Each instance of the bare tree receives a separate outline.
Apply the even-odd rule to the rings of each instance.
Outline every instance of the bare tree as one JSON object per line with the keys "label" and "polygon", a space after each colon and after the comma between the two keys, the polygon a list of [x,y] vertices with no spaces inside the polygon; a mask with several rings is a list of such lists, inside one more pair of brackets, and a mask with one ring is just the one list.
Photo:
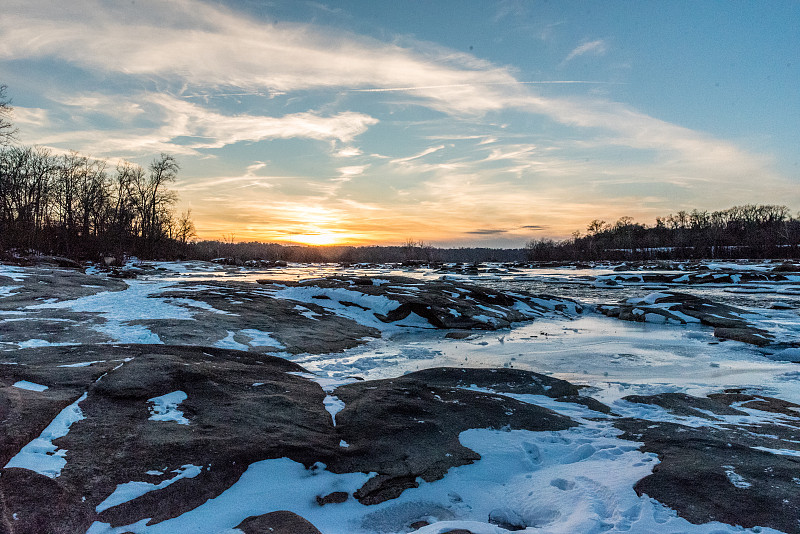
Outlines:
{"label": "bare tree", "polygon": [[11,115],[13,108],[11,105],[11,100],[6,96],[7,86],[4,84],[0,86],[0,147],[9,145],[15,138],[17,130],[11,121]]}
{"label": "bare tree", "polygon": [[184,245],[191,239],[197,236],[195,226],[191,218],[191,207],[181,214],[177,221],[176,233],[175,238]]}

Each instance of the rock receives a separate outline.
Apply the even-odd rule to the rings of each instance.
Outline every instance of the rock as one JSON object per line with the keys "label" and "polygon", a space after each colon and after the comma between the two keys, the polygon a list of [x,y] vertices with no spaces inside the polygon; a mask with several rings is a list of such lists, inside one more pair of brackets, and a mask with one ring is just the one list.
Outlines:
{"label": "rock", "polygon": [[467,388],[473,386],[491,390],[498,393],[544,395],[562,402],[570,402],[584,405],[593,410],[603,413],[610,413],[610,408],[604,404],[590,397],[584,397],[579,394],[580,389],[569,382],[533,372],[507,368],[489,369],[449,368],[433,368],[406,374],[406,378],[421,380],[429,384],[441,387],[458,387]]}
{"label": "rock", "polygon": [[295,513],[288,511],[278,511],[256,516],[251,516],[240,523],[236,528],[242,531],[246,534],[322,534],[314,525]]}
{"label": "rock", "polygon": [[[456,387],[437,385],[436,373],[432,373],[433,378],[429,383],[424,374],[413,373],[396,379],[362,382],[338,387],[333,393],[345,403],[345,408],[336,415],[338,436],[350,445],[328,464],[328,470],[340,473],[357,471],[378,473],[353,495],[363,504],[375,504],[397,497],[408,488],[417,487],[417,477],[430,482],[439,479],[452,467],[473,463],[481,458],[478,454],[460,444],[458,434],[470,428],[514,428],[530,430],[561,430],[577,425],[572,420],[545,408],[520,402],[505,396],[466,390]],[[489,370],[472,370],[478,373]]]}
{"label": "rock", "polygon": [[613,305],[599,305],[598,310],[605,315],[629,321],[681,324],[696,322],[715,327],[714,336],[723,339],[731,339],[761,346],[771,344],[774,338],[768,332],[749,323],[742,317],[749,313],[741,308],[715,302],[695,295],[669,291],[656,292],[641,298],[631,298]]}
{"label": "rock", "polygon": [[[194,508],[230,487],[251,463],[265,459],[287,457],[309,466],[339,450],[329,414],[323,408],[324,393],[316,383],[289,373],[304,371],[301,367],[279,358],[222,349],[152,345],[126,346],[102,346],[102,358],[108,363],[82,367],[57,367],[64,364],[97,359],[97,355],[84,353],[92,347],[57,347],[16,351],[16,360],[26,365],[0,366],[0,383],[7,384],[20,379],[43,382],[46,374],[50,404],[25,400],[26,391],[8,387],[0,389],[5,404],[19,397],[26,406],[11,406],[20,417],[0,421],[6,457],[39,434],[60,409],[88,390],[88,396],[79,406],[85,418],[74,424],[67,435],[54,441],[57,446],[68,451],[66,466],[54,481],[32,472],[40,501],[72,510],[70,522],[47,514],[63,532],[84,532],[95,519],[117,526],[130,524],[148,516],[159,522]],[[188,464],[205,467],[195,478],[183,480],[95,514],[95,507],[105,500],[119,484],[140,480],[148,470],[168,468],[163,480],[173,476],[167,471]],[[178,390],[188,394],[180,409],[190,425],[150,422],[147,399]],[[36,510],[7,508],[10,498],[7,494],[0,499],[2,515],[14,513],[34,514]],[[3,469],[0,481],[9,480],[9,473],[23,471],[17,468]],[[161,480],[152,476],[145,481],[158,484]],[[16,494],[17,490],[6,485],[5,491]],[[134,358],[118,368],[123,358]]]}
{"label": "rock", "polygon": [[445,338],[450,339],[465,339],[474,334],[473,332],[467,331],[454,331],[448,332],[445,336]]}
{"label": "rock", "polygon": [[656,405],[664,408],[676,415],[699,417],[705,419],[713,420],[716,418],[704,412],[711,412],[718,415],[738,415],[747,416],[748,413],[730,407],[730,403],[720,402],[715,398],[694,397],[683,393],[662,393],[662,394],[646,396],[634,395],[623,397],[623,400],[635,403]]}
{"label": "rock", "polygon": [[336,504],[346,502],[349,497],[349,493],[340,491],[338,492],[333,492],[327,495],[323,496],[317,496],[316,500],[319,505],[323,506],[327,504]]}
{"label": "rock", "polygon": [[[84,418],[73,423],[66,435],[53,441],[55,446],[66,451],[66,464],[56,479],[17,467],[0,469],[0,518],[16,515],[29,526],[17,532],[85,532],[95,520],[120,528],[150,517],[152,524],[176,517],[220,495],[234,484],[251,464],[269,459],[287,458],[310,468],[324,464],[331,473],[377,472],[353,495],[363,504],[376,504],[396,497],[422,480],[440,480],[451,467],[477,462],[481,456],[460,444],[459,433],[472,428],[517,429],[551,431],[574,427],[578,423],[551,410],[501,395],[467,390],[455,385],[452,370],[434,370],[389,380],[353,382],[330,392],[345,404],[334,425],[324,403],[327,394],[298,365],[283,359],[255,353],[212,348],[157,345],[106,345],[38,348],[14,351],[16,365],[0,365],[0,453],[4,464],[44,429],[62,409],[87,393],[78,406]],[[540,375],[485,369],[468,371],[469,380],[514,391],[556,391],[570,396],[576,389],[570,384]],[[158,484],[175,476],[175,470],[185,465],[198,466],[196,475],[121,503],[96,509],[121,485],[132,481]],[[150,420],[150,399],[179,391],[186,396],[176,409],[188,424]],[[344,491],[318,496],[320,505],[333,506],[350,498]],[[41,393],[10,386],[21,379],[49,386]],[[246,525],[256,529],[278,519],[268,514]]]}
{"label": "rock", "polygon": [[[380,337],[381,333],[377,329],[361,325],[350,319],[337,315],[314,303],[305,303],[277,298],[258,290],[254,291],[252,284],[235,282],[203,282],[209,289],[202,292],[193,291],[193,283],[177,284],[159,296],[178,305],[185,305],[195,315],[193,320],[149,321],[140,321],[166,343],[203,346],[212,345],[233,334],[233,340],[255,352],[265,353],[283,350],[292,353],[325,353],[342,351],[362,344],[365,338]],[[240,331],[251,329],[267,333],[277,344],[256,346],[249,335]],[[203,302],[221,313],[189,306],[181,298]],[[204,328],[198,328],[198,323],[202,324]]]}
{"label": "rock", "polygon": [[715,327],[713,336],[722,339],[728,339],[742,342],[762,347],[769,345],[772,341],[772,337],[768,335],[765,331],[750,327],[737,328]]}
{"label": "rock", "polygon": [[[282,281],[260,280],[261,284],[276,287],[318,287],[322,289],[343,289],[369,296],[382,296],[398,303],[386,313],[372,312],[376,318],[387,323],[400,323],[413,314],[426,320],[432,327],[445,329],[482,330],[494,330],[508,327],[514,322],[530,320],[548,313],[558,313],[566,315],[582,313],[582,307],[574,300],[542,295],[536,295],[516,292],[508,293],[467,284],[444,281],[423,281],[405,277],[389,276],[380,278],[381,283],[376,284],[368,277],[336,277],[299,281]],[[338,301],[343,305],[354,305],[352,298]]]}
{"label": "rock", "polygon": [[509,531],[514,531],[525,530],[527,526],[523,519],[513,511],[508,509],[495,509],[490,512],[488,518],[488,522]]}
{"label": "rock", "polygon": [[[696,425],[686,426],[677,423],[634,419],[619,419],[613,424],[625,433],[620,438],[643,442],[642,450],[658,454],[660,461],[651,474],[638,482],[634,489],[662,502],[693,523],[716,521],[746,527],[768,527],[795,534],[799,532],[800,494],[796,491],[800,468],[800,404],[732,389],[703,398],[674,393],[649,396],[630,396],[624,400],[662,406],[677,415],[699,416],[714,421],[707,426]],[[780,421],[770,421],[774,417],[752,416],[739,408],[783,415]],[[708,411],[716,415],[737,415],[736,424],[709,416],[698,410]]]}

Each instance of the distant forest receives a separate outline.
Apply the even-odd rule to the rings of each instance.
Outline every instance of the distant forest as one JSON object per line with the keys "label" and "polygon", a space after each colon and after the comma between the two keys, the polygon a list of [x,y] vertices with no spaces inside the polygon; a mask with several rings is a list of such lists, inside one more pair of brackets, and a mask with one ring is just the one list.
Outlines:
{"label": "distant forest", "polygon": [[195,241],[196,234],[190,211],[177,216],[174,208],[179,196],[170,187],[177,177],[179,166],[173,155],[162,154],[146,168],[124,161],[109,169],[107,162],[72,152],[57,155],[43,148],[16,145],[16,129],[11,121],[11,103],[6,94],[6,85],[0,85],[0,254],[47,254],[94,261],[110,256],[119,261],[132,255],[147,259],[184,259],[215,260],[236,264],[259,261],[373,263],[505,262],[730,258],[800,258],[800,221],[783,205],[746,205],[713,212],[695,210],[657,218],[651,227],[624,216],[612,225],[601,220],[591,221],[584,234],[577,232],[568,240],[534,239],[521,249],[462,248],[442,249],[409,239],[401,246],[291,246],[253,242],[235,244],[232,239],[220,241]]}
{"label": "distant forest", "polygon": [[571,239],[563,241],[545,239],[533,240],[527,244],[528,259],[538,261],[565,260],[619,260],[729,258],[797,258],[800,253],[800,220],[793,217],[787,206],[769,205],[744,205],[713,212],[694,210],[690,212],[683,211],[663,217],[657,217],[654,225],[650,226],[635,222],[631,217],[622,217],[613,225],[601,220],[594,220],[589,224],[585,235],[576,232]]}

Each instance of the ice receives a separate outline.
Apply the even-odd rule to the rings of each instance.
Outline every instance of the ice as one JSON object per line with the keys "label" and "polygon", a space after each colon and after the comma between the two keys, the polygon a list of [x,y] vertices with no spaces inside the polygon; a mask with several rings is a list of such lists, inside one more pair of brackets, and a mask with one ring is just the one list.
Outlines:
{"label": "ice", "polygon": [[332,420],[333,426],[336,426],[336,415],[345,408],[345,403],[335,396],[327,395],[323,401],[324,406],[326,410],[330,413]]}
{"label": "ice", "polygon": [[[184,478],[193,478],[199,475],[202,471],[202,467],[189,464],[185,464],[180,468],[171,472],[178,473],[172,478],[165,480],[158,484],[135,481],[117,485],[113,493],[106,498],[103,502],[96,506],[96,512],[99,513],[105,510],[119,505],[132,500],[145,494],[154,491],[162,489]],[[159,471],[149,471],[145,474],[154,475],[158,475],[163,474]]]}
{"label": "ice", "polygon": [[62,410],[42,432],[39,437],[27,444],[6,464],[5,469],[14,467],[31,470],[51,478],[57,478],[68,461],[65,458],[67,451],[63,449],[59,449],[53,444],[53,440],[67,435],[72,424],[85,418],[78,404],[87,398],[86,392],[74,402]]}
{"label": "ice", "polygon": [[31,391],[40,392],[47,390],[49,386],[42,385],[24,380],[20,380],[12,385],[17,388]]}
{"label": "ice", "polygon": [[[635,482],[650,473],[658,460],[655,455],[640,452],[637,444],[619,439],[615,430],[607,423],[586,421],[582,427],[556,432],[503,431],[482,429],[467,430],[460,435],[461,443],[482,455],[480,462],[450,469],[443,479],[432,482],[418,481],[419,487],[406,490],[398,498],[365,507],[351,497],[343,503],[318,506],[315,497],[338,491],[351,493],[366,482],[371,475],[362,473],[332,474],[320,463],[309,469],[287,458],[254,462],[230,488],[217,497],[179,516],[150,526],[146,520],[114,528],[102,522],[95,522],[86,534],[118,534],[129,531],[138,534],[210,532],[229,532],[245,518],[278,510],[288,510],[305,518],[325,534],[405,532],[409,523],[424,518],[429,524],[416,531],[422,534],[438,534],[461,528],[476,533],[500,534],[508,530],[488,522],[489,518],[515,523],[528,531],[551,534],[602,531],[616,533],[684,532],[688,534],[717,534],[741,532],[740,528],[719,523],[691,524],[649,497],[637,495],[633,488]],[[765,528],[757,530],[765,534],[776,532]]]}
{"label": "ice", "polygon": [[731,483],[736,487],[741,489],[745,489],[751,487],[752,485],[751,483],[746,481],[742,476],[738,474],[734,471],[734,466],[726,465],[722,466],[725,470],[726,476]]}
{"label": "ice", "polygon": [[286,347],[278,341],[271,337],[269,332],[265,332],[255,329],[244,329],[239,331],[250,338],[249,345],[252,346],[266,346],[275,347],[283,350]]}
{"label": "ice", "polygon": [[104,360],[94,360],[96,361],[78,362],[80,363],[66,364],[60,365],[57,367],[68,368],[86,367],[96,363],[103,363],[106,361]]}
{"label": "ice", "polygon": [[[419,315],[389,325],[376,318],[399,305],[389,297],[366,295],[354,289],[252,286],[252,290],[291,300],[296,312],[311,321],[320,318],[320,309],[377,328],[385,335],[354,348],[331,354],[281,354],[311,371],[300,375],[318,383],[326,393],[323,403],[333,423],[345,404],[335,396],[335,387],[357,380],[388,378],[431,367],[508,367],[545,373],[586,387],[581,392],[609,405],[618,415],[697,427],[743,423],[745,416],[715,416],[717,420],[676,415],[657,406],[622,401],[623,396],[678,392],[701,396],[731,388],[800,403],[798,349],[791,344],[800,338],[800,319],[797,315],[800,276],[781,283],[723,283],[720,269],[764,271],[772,266],[714,263],[706,280],[717,276],[718,284],[682,286],[680,290],[746,309],[748,321],[773,333],[782,345],[761,349],[733,341],[718,343],[711,328],[661,302],[668,293],[642,282],[643,274],[611,272],[612,265],[594,269],[553,268],[524,270],[511,276],[444,276],[486,285],[491,291],[553,293],[578,299],[578,306],[560,298],[537,297],[530,306],[519,301],[514,307],[536,321],[515,324],[501,332],[474,331],[466,340],[447,339]],[[420,534],[438,533],[460,528],[480,534],[504,532],[487,518],[525,525],[529,532],[660,532],[715,533],[742,532],[736,527],[714,523],[693,526],[651,498],[637,496],[632,485],[651,472],[658,459],[638,450],[639,443],[621,440],[607,417],[576,404],[557,402],[545,396],[507,395],[520,401],[538,404],[575,419],[582,426],[568,431],[545,433],[475,429],[460,434],[461,443],[482,455],[475,464],[450,469],[443,479],[408,490],[397,499],[366,507],[351,498],[342,504],[316,505],[316,497],[335,491],[353,492],[371,476],[365,473],[333,474],[320,465],[310,470],[288,459],[256,461],[231,488],[194,510],[154,526],[146,520],[114,528],[97,522],[89,532],[164,532],[231,531],[243,518],[280,509],[292,510],[314,523],[323,533],[407,532],[407,520],[424,518],[433,524],[419,529]],[[211,313],[211,320],[225,319],[214,308],[194,300],[163,297],[177,281],[192,281],[191,291],[206,291],[203,280],[250,282],[260,279],[307,279],[335,274],[368,275],[375,286],[390,283],[380,276],[405,275],[424,280],[442,277],[431,269],[402,270],[396,267],[362,270],[326,265],[298,265],[276,270],[241,269],[196,262],[154,264],[166,270],[127,282],[127,289],[72,300],[41,302],[26,310],[3,310],[2,317],[57,314],[62,310],[99,314],[104,323],[93,327],[117,341],[159,343],[159,337],[137,322],[143,318],[162,320],[193,320],[198,313]],[[61,430],[48,428],[11,460],[57,476],[66,458],[51,442],[81,416],[77,402],[57,419]],[[259,346],[284,347],[265,330],[229,330],[216,346],[244,350]],[[179,409],[187,394],[178,391],[152,399],[153,414],[175,423],[190,423]],[[610,303],[622,299],[634,305],[648,322],[629,322],[603,316],[584,304]],[[135,481],[120,484],[103,504],[108,508],[164,485]],[[784,424],[786,416],[737,407],[749,413],[752,420]],[[729,482],[745,491],[750,483],[730,465],[725,468]],[[0,267],[0,274],[24,281],[31,269]],[[489,321],[497,315],[495,307],[484,306],[478,318]],[[797,451],[761,448],[766,453],[796,457]],[[20,340],[28,347],[50,345],[45,339]],[[776,299],[786,303],[784,310],[769,309]],[[651,322],[663,320],[662,309],[673,317],[662,325]],[[142,475],[162,476],[161,466]],[[597,276],[598,286],[580,276]],[[77,367],[99,362],[80,362],[64,366]],[[2,339],[13,349],[17,341]],[[365,308],[343,305],[344,300]],[[669,323],[688,322],[679,328]],[[587,313],[576,314],[582,304]]]}
{"label": "ice", "polygon": [[23,288],[23,286],[0,286],[0,298],[2,298],[10,296],[16,291]]}
{"label": "ice", "polygon": [[189,421],[178,408],[181,403],[186,400],[187,396],[185,392],[179,390],[160,396],[148,399],[148,403],[153,403],[153,406],[149,407],[151,415],[149,419],[155,421],[170,421],[185,425],[189,425]]}
{"label": "ice", "polygon": [[249,346],[238,342],[234,340],[235,333],[231,331],[227,331],[227,336],[220,340],[213,345],[220,348],[228,349],[248,351]]}

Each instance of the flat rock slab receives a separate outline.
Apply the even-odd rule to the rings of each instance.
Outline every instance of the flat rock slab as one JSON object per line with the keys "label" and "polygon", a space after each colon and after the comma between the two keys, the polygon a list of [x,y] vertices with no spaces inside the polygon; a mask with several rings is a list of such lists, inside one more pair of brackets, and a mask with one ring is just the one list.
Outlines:
{"label": "flat rock slab", "polygon": [[[640,494],[646,494],[676,510],[680,516],[694,523],[716,521],[746,527],[769,527],[790,533],[800,533],[800,493],[797,488],[800,477],[800,406],[782,400],[731,391],[702,398],[679,394],[627,397],[628,401],[661,406],[675,415],[708,419],[708,425],[697,426],[696,422],[689,426],[680,423],[634,419],[619,419],[613,424],[624,432],[621,438],[642,442],[642,450],[658,454],[660,461],[651,474],[638,482],[634,489]],[[763,417],[751,415],[742,408],[765,412]],[[737,423],[726,422],[725,416],[733,416]],[[782,414],[778,420],[766,414]]]}
{"label": "flat rock slab", "polygon": [[[314,303],[305,303],[278,298],[257,285],[238,282],[204,282],[199,291],[195,284],[181,283],[158,295],[170,303],[190,309],[194,315],[193,321],[140,321],[150,330],[157,334],[165,343],[191,345],[212,345],[231,335],[234,342],[257,352],[271,352],[282,350],[292,353],[310,353],[315,354],[337,352],[360,345],[365,338],[379,338],[382,332],[333,313]],[[275,341],[260,341],[252,335],[252,331],[263,332]],[[210,310],[191,306],[194,301],[206,304]],[[198,321],[203,324],[203,328],[197,328]]]}
{"label": "flat rock slab", "polygon": [[[572,420],[540,406],[524,403],[502,395],[462,389],[449,378],[452,369],[432,369],[422,373],[413,373],[394,379],[359,382],[339,387],[332,393],[346,405],[336,417],[338,435],[350,445],[327,465],[333,472],[378,472],[354,496],[364,504],[375,504],[397,497],[406,489],[418,486],[417,477],[430,481],[440,479],[452,467],[473,463],[481,458],[478,454],[460,444],[458,437],[461,432],[472,428],[519,429],[538,431],[564,430],[577,425]],[[490,382],[484,375],[492,375],[492,369],[470,369],[480,382]],[[531,372],[522,372],[527,383],[548,378]]]}
{"label": "flat rock slab", "polygon": [[[85,532],[94,521],[122,527],[149,518],[150,525],[176,517],[216,497],[232,486],[250,465],[266,459],[288,458],[313,471],[322,463],[333,473],[377,473],[352,495],[320,495],[320,507],[355,498],[366,504],[381,503],[416,485],[418,477],[430,482],[443,477],[449,468],[478,461],[481,456],[460,444],[459,433],[472,428],[559,430],[577,426],[575,422],[548,409],[498,394],[463,389],[452,378],[452,370],[431,371],[390,380],[362,381],[340,387],[328,394],[299,366],[286,360],[256,353],[213,348],[154,345],[102,345],[26,349],[13,352],[14,365],[0,365],[0,451],[4,466],[28,443],[37,438],[58,414],[77,400],[81,415],[63,436],[51,440],[66,461],[57,477],[26,468],[5,466],[0,473],[0,522],[15,533]],[[522,372],[502,379],[510,390],[571,389],[543,375]],[[139,496],[108,500],[115,490],[131,481],[164,486]],[[499,384],[492,370],[470,370],[470,380],[483,384]],[[297,524],[280,515],[250,520],[245,526]],[[328,395],[336,396],[345,405],[334,421],[324,404]],[[157,398],[173,398],[170,417],[158,409]],[[43,392],[19,387],[25,385],[48,386]]]}

